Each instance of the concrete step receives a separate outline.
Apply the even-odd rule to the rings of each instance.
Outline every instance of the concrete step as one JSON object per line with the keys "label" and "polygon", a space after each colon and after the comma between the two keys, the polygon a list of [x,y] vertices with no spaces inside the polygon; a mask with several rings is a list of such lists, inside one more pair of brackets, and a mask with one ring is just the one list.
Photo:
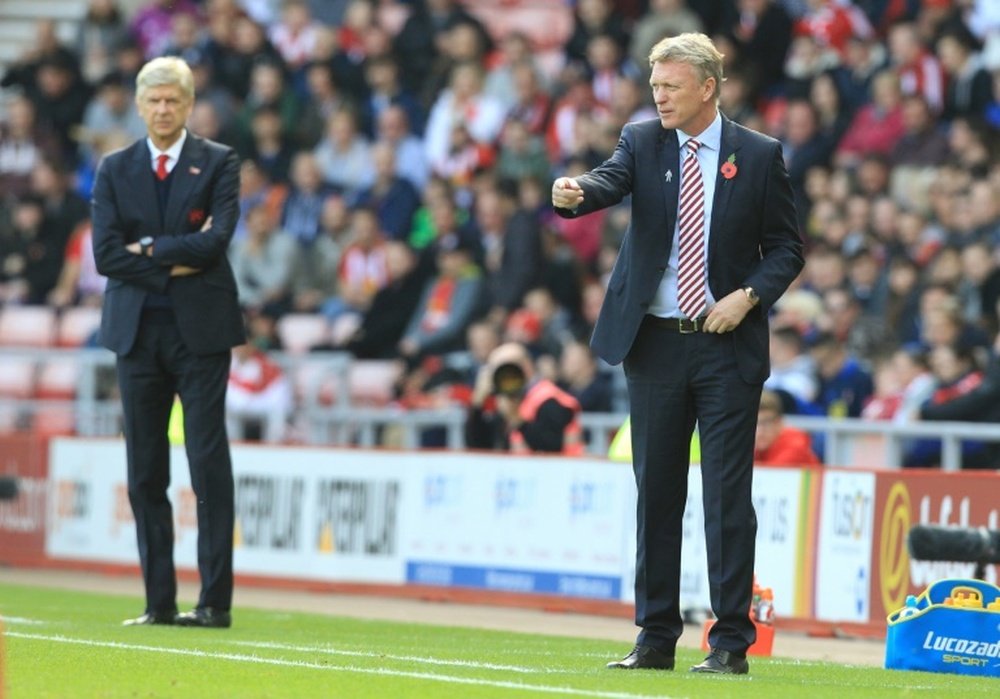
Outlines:
{"label": "concrete step", "polygon": [[87,4],[85,0],[3,0],[0,4],[0,23],[8,18],[26,18],[41,19],[45,18],[61,20],[79,20],[86,14]]}

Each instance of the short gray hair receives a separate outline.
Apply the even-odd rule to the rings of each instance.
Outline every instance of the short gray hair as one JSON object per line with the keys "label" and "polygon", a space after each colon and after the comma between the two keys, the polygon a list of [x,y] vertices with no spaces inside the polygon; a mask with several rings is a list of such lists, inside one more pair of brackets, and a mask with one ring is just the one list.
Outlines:
{"label": "short gray hair", "polygon": [[705,34],[692,32],[662,39],[652,47],[649,57],[649,66],[662,62],[675,62],[689,64],[695,69],[702,83],[711,77],[715,79],[714,97],[718,99],[724,79],[723,72],[723,54],[719,52],[709,37]]}
{"label": "short gray hair", "polygon": [[172,56],[154,58],[146,63],[139,72],[136,79],[136,94],[140,99],[147,88],[174,85],[179,87],[187,98],[193,100],[195,95],[194,80],[193,74],[189,66],[183,59]]}

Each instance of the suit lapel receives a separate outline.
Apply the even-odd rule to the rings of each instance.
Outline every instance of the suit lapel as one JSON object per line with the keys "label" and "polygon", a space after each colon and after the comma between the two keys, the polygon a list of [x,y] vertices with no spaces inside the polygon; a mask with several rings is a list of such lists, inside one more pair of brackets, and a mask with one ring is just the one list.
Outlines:
{"label": "suit lapel", "polygon": [[732,155],[736,156],[734,161],[738,168],[740,143],[738,133],[732,122],[723,115],[719,159],[719,170],[716,175],[716,179],[709,239],[709,261],[713,258],[719,244],[719,232],[721,223],[724,218],[735,184],[735,178],[726,179],[722,173],[722,168]]}
{"label": "suit lapel", "polygon": [[666,237],[666,245],[662,247],[667,252],[662,264],[666,264],[672,245],[673,234],[677,212],[679,192],[678,188],[679,178],[679,154],[676,131],[670,130],[660,130],[657,142],[659,171],[656,175],[661,178],[664,198],[664,207],[666,214],[663,232]]}
{"label": "suit lapel", "polygon": [[193,191],[205,175],[204,150],[201,141],[189,132],[174,170],[164,219],[165,227],[165,232],[176,235],[188,232],[186,227],[187,223],[182,220],[182,214],[186,209],[186,205]]}
{"label": "suit lapel", "polygon": [[146,139],[140,139],[131,146],[132,152],[129,157],[128,174],[128,181],[135,194],[135,202],[139,207],[153,212],[152,221],[158,221],[156,214],[158,204],[154,181],[154,175],[152,165],[152,157]]}

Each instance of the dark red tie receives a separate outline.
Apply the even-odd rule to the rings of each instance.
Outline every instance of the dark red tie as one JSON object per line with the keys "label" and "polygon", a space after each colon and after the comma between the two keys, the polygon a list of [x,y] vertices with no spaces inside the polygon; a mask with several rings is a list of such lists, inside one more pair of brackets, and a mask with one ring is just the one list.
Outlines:
{"label": "dark red tie", "polygon": [[158,179],[162,181],[168,176],[168,172],[166,166],[170,156],[166,154],[161,154],[157,156],[156,175]]}
{"label": "dark red tie", "polygon": [[678,306],[682,313],[689,319],[696,319],[704,313],[707,303],[705,291],[706,283],[704,237],[704,190],[701,171],[696,154],[700,144],[691,138],[685,144],[679,210]]}

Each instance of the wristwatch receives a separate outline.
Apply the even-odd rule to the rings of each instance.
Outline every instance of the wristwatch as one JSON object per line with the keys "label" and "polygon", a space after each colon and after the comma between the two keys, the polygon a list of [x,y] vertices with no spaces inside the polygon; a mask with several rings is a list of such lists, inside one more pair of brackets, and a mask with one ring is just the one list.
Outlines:
{"label": "wristwatch", "polygon": [[150,256],[152,247],[155,239],[151,236],[145,236],[139,239],[140,250],[140,254],[144,256]]}
{"label": "wristwatch", "polygon": [[760,300],[759,296],[752,286],[746,286],[742,288],[752,306],[756,306]]}

